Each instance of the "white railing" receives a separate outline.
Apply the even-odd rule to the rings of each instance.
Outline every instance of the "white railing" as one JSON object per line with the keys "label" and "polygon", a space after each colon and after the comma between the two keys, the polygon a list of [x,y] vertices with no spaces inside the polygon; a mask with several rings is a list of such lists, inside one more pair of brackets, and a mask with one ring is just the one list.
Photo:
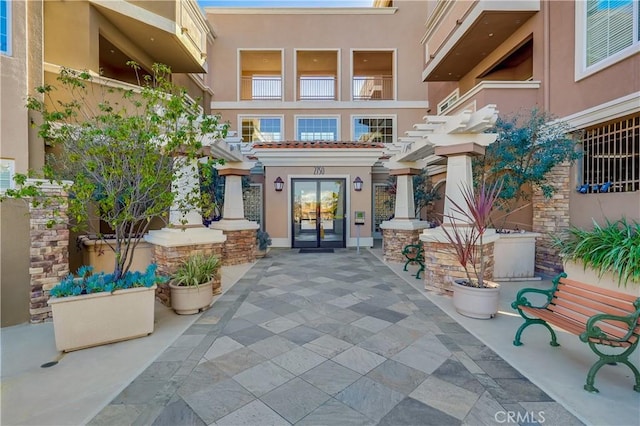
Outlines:
{"label": "white railing", "polygon": [[353,77],[353,100],[394,100],[394,92],[393,88],[394,82],[393,76],[359,76],[357,77]]}
{"label": "white railing", "polygon": [[336,78],[333,76],[323,76],[321,77],[300,77],[298,80],[298,100],[336,100]]}
{"label": "white railing", "polygon": [[243,76],[241,80],[241,100],[282,100],[282,78],[279,76],[270,76],[266,77],[258,76]]}

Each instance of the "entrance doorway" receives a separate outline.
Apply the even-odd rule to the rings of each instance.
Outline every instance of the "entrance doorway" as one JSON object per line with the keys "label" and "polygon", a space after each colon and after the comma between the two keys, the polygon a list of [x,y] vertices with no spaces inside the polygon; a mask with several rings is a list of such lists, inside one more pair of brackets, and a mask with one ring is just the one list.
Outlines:
{"label": "entrance doorway", "polygon": [[346,179],[292,179],[292,248],[345,248],[346,206],[346,200],[345,193]]}

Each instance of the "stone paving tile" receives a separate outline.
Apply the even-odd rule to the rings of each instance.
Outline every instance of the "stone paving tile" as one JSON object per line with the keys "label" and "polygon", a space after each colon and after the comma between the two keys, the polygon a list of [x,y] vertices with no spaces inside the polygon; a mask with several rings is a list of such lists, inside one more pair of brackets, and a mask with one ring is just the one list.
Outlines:
{"label": "stone paving tile", "polygon": [[382,418],[395,406],[404,398],[404,395],[366,377],[363,377],[336,395],[337,399],[350,407],[372,419],[378,421]]}
{"label": "stone paving tile", "polygon": [[244,348],[244,346],[231,338],[227,336],[222,336],[215,340],[208,351],[205,353],[204,358],[211,360],[223,355],[236,350]]}
{"label": "stone paving tile", "polygon": [[254,325],[250,327],[244,328],[229,335],[232,339],[243,345],[247,346],[272,336],[274,335],[274,333],[260,326]]}
{"label": "stone paving tile", "polygon": [[545,424],[570,426],[583,424],[579,420],[557,402],[521,402],[520,404],[524,409],[523,418],[526,414],[524,413],[529,413],[529,422],[525,424]]}
{"label": "stone paving tile", "polygon": [[215,425],[222,426],[254,426],[258,425],[263,426],[287,426],[291,424],[271,409],[261,401],[256,400],[218,420]]}
{"label": "stone paving tile", "polygon": [[331,358],[349,348],[353,346],[352,344],[340,339],[334,337],[330,335],[325,335],[303,345],[303,347],[312,351],[326,358]]}
{"label": "stone paving tile", "polygon": [[496,424],[495,412],[507,410],[521,413],[545,411],[548,424],[580,424],[578,420],[442,311],[366,251],[358,255],[352,250],[338,250],[335,254],[302,256],[294,250],[278,250],[278,254],[260,260],[153,363],[92,420],[91,424],[166,424],[251,425],[295,423],[313,425],[387,424],[391,425],[462,424],[469,425]]}
{"label": "stone paving tile", "polygon": [[185,401],[193,410],[206,424],[210,424],[252,401],[256,398],[253,395],[232,379],[228,379],[197,392],[184,397]]}
{"label": "stone paving tile", "polygon": [[332,361],[329,360],[304,373],[300,377],[311,384],[330,395],[334,395],[341,391],[345,388],[363,376]]}
{"label": "stone paving tile", "polygon": [[337,400],[332,398],[302,419],[295,425],[302,426],[326,426],[330,425],[351,426],[364,426],[375,425],[375,422],[362,414],[354,410]]}
{"label": "stone paving tile", "polygon": [[367,374],[368,377],[384,385],[405,395],[409,395],[414,389],[426,379],[428,375],[421,371],[412,368],[393,360],[386,360],[381,364]]}
{"label": "stone paving tile", "polygon": [[314,352],[302,347],[299,347],[273,358],[272,361],[281,367],[294,374],[299,375],[326,361],[326,358],[319,355]]}
{"label": "stone paving tile", "polygon": [[300,378],[296,378],[279,387],[265,395],[260,399],[272,409],[288,421],[294,423],[301,419],[328,400],[330,396]]}
{"label": "stone paving tile", "polygon": [[165,408],[153,422],[152,425],[157,426],[190,425],[198,426],[207,424],[181,399],[177,401],[169,404]]}
{"label": "stone paving tile", "polygon": [[374,353],[356,346],[355,346],[334,357],[333,361],[338,363],[346,367],[363,375],[367,373],[385,361],[385,358]]}
{"label": "stone paving tile", "polygon": [[465,418],[478,399],[479,395],[457,386],[441,380],[435,377],[430,376],[412,392],[409,396],[430,406],[447,413],[461,420]]}
{"label": "stone paving tile", "polygon": [[296,348],[298,345],[285,338],[278,335],[274,335],[248,346],[248,348],[266,358],[270,359]]}
{"label": "stone paving tile", "polygon": [[461,424],[461,421],[437,409],[424,404],[417,400],[407,397],[394,407],[389,413],[384,416],[378,424],[381,426],[404,426],[427,425],[441,426],[442,425],[448,425],[452,426]]}
{"label": "stone paving tile", "polygon": [[217,367],[229,375],[234,375],[266,360],[266,358],[247,348],[243,348],[229,353],[215,359],[215,363]]}
{"label": "stone paving tile", "polygon": [[270,361],[266,361],[242,372],[232,377],[235,380],[257,397],[261,396],[292,379],[296,377],[286,370]]}

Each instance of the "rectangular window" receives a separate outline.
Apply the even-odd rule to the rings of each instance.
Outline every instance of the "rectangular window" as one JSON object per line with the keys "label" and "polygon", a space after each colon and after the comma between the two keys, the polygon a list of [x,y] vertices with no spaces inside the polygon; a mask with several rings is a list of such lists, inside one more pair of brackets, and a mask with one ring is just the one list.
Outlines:
{"label": "rectangular window", "polygon": [[0,53],[8,55],[12,54],[11,53],[11,18],[10,14],[11,10],[11,5],[9,0],[0,0]]}
{"label": "rectangular window", "polygon": [[601,192],[631,192],[640,190],[640,114],[588,129],[583,132],[582,184],[579,189],[580,193]]}
{"label": "rectangular window", "polygon": [[241,134],[244,142],[275,142],[282,141],[282,117],[241,117]]}
{"label": "rectangular window", "polygon": [[297,129],[296,136],[298,141],[334,141],[338,140],[338,118],[332,117],[303,117],[297,118],[296,125]]}
{"label": "rectangular window", "polygon": [[0,192],[10,189],[14,188],[15,183],[13,179],[15,172],[15,160],[9,159],[0,159]]}
{"label": "rectangular window", "polygon": [[394,140],[394,119],[390,117],[353,117],[353,139],[354,141],[392,143]]}
{"label": "rectangular window", "polygon": [[585,66],[589,67],[631,47],[639,42],[640,22],[638,1],[630,0],[587,0],[585,17],[586,51]]}

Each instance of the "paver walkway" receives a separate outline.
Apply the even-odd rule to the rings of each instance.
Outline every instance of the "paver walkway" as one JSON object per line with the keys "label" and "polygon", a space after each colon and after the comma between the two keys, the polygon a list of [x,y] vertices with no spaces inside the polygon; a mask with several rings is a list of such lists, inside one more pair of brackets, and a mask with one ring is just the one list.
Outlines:
{"label": "paver walkway", "polygon": [[90,424],[221,425],[340,425],[359,424],[406,425],[488,425],[513,423],[581,424],[577,419],[379,261],[370,252],[341,249],[332,254],[299,254],[297,250],[274,250],[270,256],[261,260],[117,397],[94,418]]}

